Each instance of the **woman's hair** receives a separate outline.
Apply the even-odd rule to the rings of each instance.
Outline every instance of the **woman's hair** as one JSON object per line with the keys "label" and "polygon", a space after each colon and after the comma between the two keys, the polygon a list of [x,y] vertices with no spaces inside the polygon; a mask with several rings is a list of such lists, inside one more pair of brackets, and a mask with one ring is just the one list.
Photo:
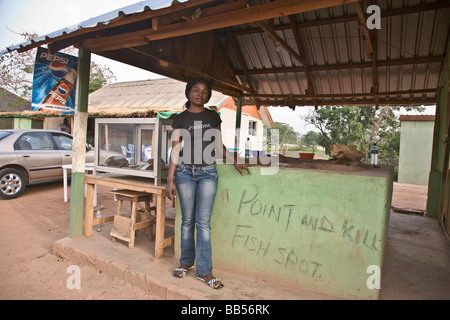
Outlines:
{"label": "woman's hair", "polygon": [[191,89],[194,85],[198,83],[202,83],[206,85],[208,89],[208,97],[206,101],[206,103],[209,101],[212,95],[212,90],[211,83],[207,80],[203,78],[196,78],[192,79],[187,83],[185,91],[185,95],[188,100],[186,103],[186,108],[189,108],[190,106],[189,95]]}

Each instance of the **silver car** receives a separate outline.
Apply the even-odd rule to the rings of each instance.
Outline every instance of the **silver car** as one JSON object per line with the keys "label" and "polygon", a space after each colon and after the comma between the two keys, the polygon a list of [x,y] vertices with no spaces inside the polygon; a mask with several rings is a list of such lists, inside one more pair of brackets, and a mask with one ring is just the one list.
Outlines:
{"label": "silver car", "polygon": [[[17,130],[0,130],[0,197],[6,199],[11,199],[16,198],[24,192],[27,185],[31,183],[60,179],[63,177],[63,172],[62,165],[72,164],[72,136],[64,132],[53,130],[27,129],[19,129]],[[87,147],[85,163],[94,162],[94,152],[91,148]],[[123,155],[114,153],[106,156],[120,156],[125,157]],[[100,163],[107,160],[103,159]]]}

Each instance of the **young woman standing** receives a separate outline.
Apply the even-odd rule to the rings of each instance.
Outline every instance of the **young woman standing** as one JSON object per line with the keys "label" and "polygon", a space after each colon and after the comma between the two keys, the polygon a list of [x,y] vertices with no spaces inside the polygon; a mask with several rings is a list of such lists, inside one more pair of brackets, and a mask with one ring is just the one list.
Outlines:
{"label": "young woman standing", "polygon": [[[223,287],[223,283],[212,275],[211,227],[210,222],[215,199],[218,181],[215,159],[218,154],[222,159],[227,153],[226,149],[221,140],[220,128],[221,120],[217,112],[205,108],[205,104],[209,101],[212,94],[211,84],[206,79],[198,78],[187,82],[185,93],[188,100],[185,111],[176,116],[172,125],[173,129],[172,138],[173,144],[166,189],[167,196],[172,202],[177,190],[179,199],[182,217],[180,244],[181,251],[180,260],[180,266],[173,271],[174,276],[181,278],[196,265],[196,273],[197,279],[204,281],[212,288],[218,289]],[[233,158],[234,166],[242,176],[244,169],[250,174],[246,164],[237,164],[237,159]],[[197,240],[194,239],[195,229],[197,229]],[[182,151],[181,146],[182,140],[184,144]],[[217,147],[211,148],[212,144]]]}

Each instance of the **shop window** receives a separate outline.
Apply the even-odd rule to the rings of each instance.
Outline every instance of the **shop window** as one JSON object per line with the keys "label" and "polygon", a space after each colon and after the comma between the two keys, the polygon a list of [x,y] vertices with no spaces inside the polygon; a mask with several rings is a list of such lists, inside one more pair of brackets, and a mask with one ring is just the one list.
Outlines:
{"label": "shop window", "polygon": [[256,136],[257,130],[257,122],[255,121],[249,120],[249,130],[248,135],[251,136]]}

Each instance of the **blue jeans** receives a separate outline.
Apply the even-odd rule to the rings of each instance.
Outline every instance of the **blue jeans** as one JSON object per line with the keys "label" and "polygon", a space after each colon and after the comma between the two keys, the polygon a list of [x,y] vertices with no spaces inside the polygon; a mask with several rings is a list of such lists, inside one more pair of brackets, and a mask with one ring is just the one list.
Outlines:
{"label": "blue jeans", "polygon": [[[217,189],[218,180],[218,176],[215,164],[206,166],[199,166],[187,165],[182,163],[177,166],[175,174],[175,182],[178,194],[182,216],[180,246],[181,250],[180,265],[185,266],[192,266],[196,260],[196,276],[200,277],[212,274],[211,228],[210,223],[213,208]],[[197,237],[196,242],[194,241],[195,227],[197,230]]]}

